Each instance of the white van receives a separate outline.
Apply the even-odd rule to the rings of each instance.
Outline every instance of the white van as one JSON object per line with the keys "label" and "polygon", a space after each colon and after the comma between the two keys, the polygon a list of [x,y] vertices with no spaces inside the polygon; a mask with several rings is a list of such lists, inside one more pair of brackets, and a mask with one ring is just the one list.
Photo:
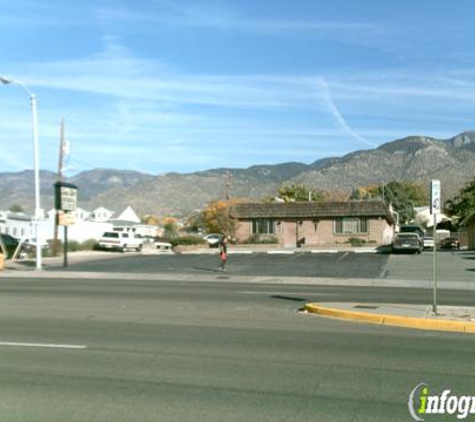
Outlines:
{"label": "white van", "polygon": [[142,239],[137,237],[133,233],[127,232],[120,232],[112,231],[110,232],[105,232],[102,236],[98,243],[99,248],[104,249],[120,250],[120,251],[124,252],[129,249],[134,249],[137,251],[141,251],[143,246]]}

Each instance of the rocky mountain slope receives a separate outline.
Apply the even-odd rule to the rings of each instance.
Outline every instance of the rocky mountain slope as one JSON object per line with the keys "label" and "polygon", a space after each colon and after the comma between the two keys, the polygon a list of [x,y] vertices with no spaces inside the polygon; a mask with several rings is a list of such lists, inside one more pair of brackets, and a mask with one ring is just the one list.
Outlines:
{"label": "rocky mountain slope", "polygon": [[[413,136],[387,143],[373,150],[358,151],[342,157],[333,157],[319,160],[311,164],[287,163],[276,165],[258,165],[245,169],[217,169],[185,174],[171,173],[157,176],[128,170],[97,169],[83,172],[68,180],[79,187],[79,206],[88,209],[103,206],[119,211],[129,204],[141,215],[149,214],[162,215],[185,215],[206,205],[210,200],[224,198],[229,190],[230,196],[257,199],[274,194],[278,186],[284,183],[297,183],[320,189],[350,191],[356,187],[385,183],[394,180],[410,180],[426,183],[435,178],[441,180],[443,200],[453,197],[464,184],[475,177],[475,131],[463,133],[447,140],[441,140],[420,136]],[[0,209],[7,209],[13,204],[20,204],[28,211],[32,211],[34,202],[33,171],[25,171],[17,173],[0,173]],[[42,207],[48,209],[53,206],[53,185],[56,179],[54,172],[41,171]]]}
{"label": "rocky mountain slope", "polygon": [[426,184],[432,179],[440,179],[442,184],[442,195],[445,200],[454,196],[465,183],[475,177],[475,131],[463,133],[447,140],[441,140],[419,136],[413,136],[387,143],[373,150],[355,152],[341,158],[336,159],[321,168],[305,172],[292,179],[292,182],[323,189],[332,189],[339,188],[345,190],[350,190],[355,187],[386,183],[392,180],[410,180]]}

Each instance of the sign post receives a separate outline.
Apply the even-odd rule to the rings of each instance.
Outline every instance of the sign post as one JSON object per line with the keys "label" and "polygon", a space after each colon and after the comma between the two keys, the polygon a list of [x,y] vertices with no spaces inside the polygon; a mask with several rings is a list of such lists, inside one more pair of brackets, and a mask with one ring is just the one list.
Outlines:
{"label": "sign post", "polygon": [[57,182],[55,185],[55,207],[57,211],[58,225],[64,225],[64,233],[63,246],[64,250],[63,257],[63,266],[68,267],[68,258],[67,254],[68,250],[68,226],[76,222],[72,213],[77,209],[77,186],[69,183],[61,182]]}
{"label": "sign post", "polygon": [[433,302],[432,307],[433,313],[437,315],[437,233],[436,229],[437,223],[437,216],[441,211],[441,186],[439,180],[431,180],[431,196],[430,211],[433,217],[433,237],[434,241],[433,256],[433,266],[432,270],[433,276]]}

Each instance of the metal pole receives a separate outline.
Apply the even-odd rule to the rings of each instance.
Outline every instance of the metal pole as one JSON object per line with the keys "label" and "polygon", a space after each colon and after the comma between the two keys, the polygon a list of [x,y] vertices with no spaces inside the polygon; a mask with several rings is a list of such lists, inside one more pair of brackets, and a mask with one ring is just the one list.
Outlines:
{"label": "metal pole", "polygon": [[40,204],[40,186],[39,163],[39,146],[38,133],[37,114],[36,97],[23,82],[11,78],[6,76],[0,76],[0,82],[4,84],[17,84],[23,87],[30,97],[32,114],[32,124],[34,148],[34,167],[35,189],[35,209],[33,221],[34,233],[37,242],[36,249],[36,268],[41,271],[42,267],[42,257],[41,242],[38,224],[42,216]]}
{"label": "metal pole", "polygon": [[30,93],[32,116],[32,124],[34,147],[34,169],[35,191],[35,211],[34,220],[36,243],[36,269],[41,270],[42,268],[42,247],[41,236],[39,228],[39,222],[41,218],[40,194],[39,153],[38,125],[37,120],[37,111],[36,98],[34,94]]}
{"label": "metal pole", "polygon": [[437,233],[436,229],[437,221],[436,214],[434,211],[433,216],[433,237],[434,241],[433,254],[433,307],[432,309],[434,314],[437,315],[437,239],[436,235]]}
{"label": "metal pole", "polygon": [[68,266],[68,226],[66,225],[64,225],[64,237],[63,242],[64,240],[63,249],[63,266],[66,267]]}

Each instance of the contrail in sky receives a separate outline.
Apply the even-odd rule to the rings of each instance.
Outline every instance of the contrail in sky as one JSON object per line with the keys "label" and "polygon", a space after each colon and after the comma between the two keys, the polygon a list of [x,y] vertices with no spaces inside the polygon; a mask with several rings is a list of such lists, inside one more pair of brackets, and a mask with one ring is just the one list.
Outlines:
{"label": "contrail in sky", "polygon": [[363,143],[372,147],[377,147],[377,145],[361,136],[352,129],[348,124],[334,103],[329,91],[328,85],[323,77],[319,77],[318,80],[320,85],[324,100],[327,106],[329,111],[336,120],[340,127],[348,133],[355,139]]}

